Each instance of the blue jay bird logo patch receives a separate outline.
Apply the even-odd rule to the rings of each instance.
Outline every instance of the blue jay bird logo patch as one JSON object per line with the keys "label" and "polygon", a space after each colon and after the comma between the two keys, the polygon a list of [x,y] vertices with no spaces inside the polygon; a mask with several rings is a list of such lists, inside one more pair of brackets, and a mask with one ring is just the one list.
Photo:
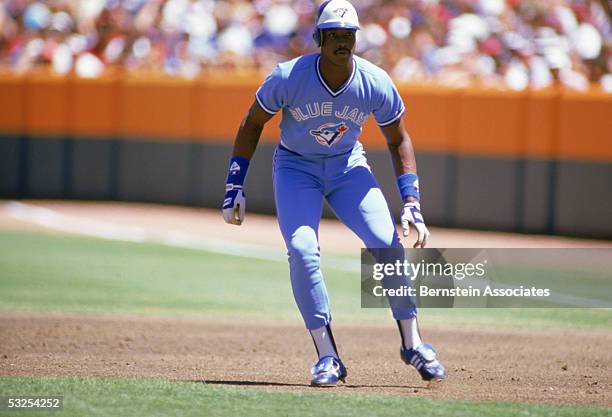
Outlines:
{"label": "blue jay bird logo patch", "polygon": [[314,130],[310,130],[310,134],[322,145],[330,147],[335,143],[340,140],[345,132],[349,129],[345,122],[339,123],[328,123],[321,125],[318,129]]}

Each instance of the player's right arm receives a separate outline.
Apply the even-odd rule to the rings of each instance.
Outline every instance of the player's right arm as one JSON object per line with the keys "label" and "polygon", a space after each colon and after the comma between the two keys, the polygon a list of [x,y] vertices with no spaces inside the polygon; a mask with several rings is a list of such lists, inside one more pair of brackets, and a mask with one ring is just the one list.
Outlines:
{"label": "player's right arm", "polygon": [[234,144],[233,151],[233,157],[241,157],[250,160],[253,156],[265,124],[273,117],[273,115],[263,110],[256,99],[241,122]]}
{"label": "player's right arm", "polygon": [[258,143],[265,124],[274,116],[263,110],[256,99],[246,114],[241,123],[235,139],[226,182],[226,191],[223,204],[223,215],[226,223],[237,225],[241,225],[245,217],[246,197],[243,190],[243,186],[250,160],[255,152]]}
{"label": "player's right arm", "polygon": [[230,224],[241,225],[245,216],[245,198],[243,186],[249,164],[259,141],[264,126],[282,107],[286,106],[286,97],[285,78],[280,63],[270,74],[256,92],[254,101],[243,120],[238,130],[234,144],[233,155],[230,161],[226,186],[226,192],[223,204],[223,213],[225,221]]}

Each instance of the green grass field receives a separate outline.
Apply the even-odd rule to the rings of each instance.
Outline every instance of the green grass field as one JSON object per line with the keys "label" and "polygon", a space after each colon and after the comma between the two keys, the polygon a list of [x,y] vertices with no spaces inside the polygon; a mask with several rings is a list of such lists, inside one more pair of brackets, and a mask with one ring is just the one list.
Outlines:
{"label": "green grass field", "polygon": [[[79,237],[15,232],[0,232],[0,309],[115,314],[181,315],[229,318],[243,316],[272,320],[282,319],[301,322],[292,297],[285,263],[229,256],[152,244],[127,243]],[[389,396],[360,396],[347,394],[278,392],[205,385],[201,383],[140,379],[17,377],[0,377],[0,395],[51,394],[58,393],[65,396],[65,410],[48,415],[77,416],[187,416],[191,415],[226,416],[379,415],[456,416],[611,416],[612,409],[578,408],[520,404],[445,401]],[[422,320],[429,324],[439,323],[470,326],[493,326],[600,328],[612,328],[612,311],[599,309],[472,309],[422,310]],[[378,321],[389,316],[384,309],[360,309],[359,275],[330,269],[326,275],[326,282],[332,298],[335,317],[339,320]]]}
{"label": "green grass field", "polygon": [[[243,258],[153,244],[128,243],[81,237],[9,232],[1,232],[0,237],[0,309],[109,313],[128,313],[158,315],[190,315],[228,318],[249,316],[262,319],[301,321],[292,296],[286,263]],[[473,326],[483,325],[533,327],[612,327],[612,310],[597,309],[424,309],[421,315],[424,324],[434,323]],[[332,299],[334,315],[338,320],[379,322],[389,317],[385,309],[361,309],[360,304],[360,284],[358,274],[329,269],[325,271],[326,284]]]}
{"label": "green grass field", "polygon": [[[196,382],[149,379],[53,377],[24,377],[14,378],[0,377],[0,391],[3,395],[27,392],[33,395],[64,395],[64,410],[60,412],[34,412],[38,416],[135,416],[186,417],[191,416],[224,417],[228,416],[307,417],[313,416],[330,417],[374,416],[389,417],[410,415],[424,417],[445,416],[462,417],[527,416],[556,417],[589,417],[610,416],[610,410],[573,407],[558,407],[533,404],[495,403],[482,403],[462,401],[443,401],[418,398],[407,398],[396,396],[386,396],[339,394],[331,392],[271,392],[258,389],[246,389],[211,386]],[[31,412],[10,413],[11,416],[32,416]]]}

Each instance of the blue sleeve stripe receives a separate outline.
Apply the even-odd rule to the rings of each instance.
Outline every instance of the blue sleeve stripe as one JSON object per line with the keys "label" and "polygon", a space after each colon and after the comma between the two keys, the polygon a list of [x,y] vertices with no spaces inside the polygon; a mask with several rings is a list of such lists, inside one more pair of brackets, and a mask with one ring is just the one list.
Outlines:
{"label": "blue sleeve stripe", "polygon": [[384,127],[393,123],[399,119],[404,113],[405,111],[405,107],[403,106],[399,113],[394,117],[388,121],[382,123],[378,123],[378,124],[380,127]]}
{"label": "blue sleeve stripe", "polygon": [[266,107],[262,102],[257,93],[260,91],[257,91],[255,95],[257,101],[260,106],[263,110],[269,114],[274,115],[278,112],[277,111],[273,111]]}

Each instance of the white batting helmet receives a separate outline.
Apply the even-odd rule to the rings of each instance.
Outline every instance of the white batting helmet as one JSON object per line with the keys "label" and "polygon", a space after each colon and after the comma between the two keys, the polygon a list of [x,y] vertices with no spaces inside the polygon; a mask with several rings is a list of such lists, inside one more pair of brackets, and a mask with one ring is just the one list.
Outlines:
{"label": "white batting helmet", "polygon": [[340,28],[357,30],[360,29],[359,21],[357,13],[353,5],[345,0],[326,0],[319,8],[315,22],[315,29],[313,33],[313,37],[318,47],[321,46],[321,30],[326,29]]}

